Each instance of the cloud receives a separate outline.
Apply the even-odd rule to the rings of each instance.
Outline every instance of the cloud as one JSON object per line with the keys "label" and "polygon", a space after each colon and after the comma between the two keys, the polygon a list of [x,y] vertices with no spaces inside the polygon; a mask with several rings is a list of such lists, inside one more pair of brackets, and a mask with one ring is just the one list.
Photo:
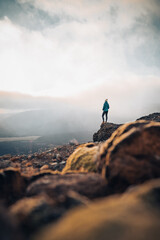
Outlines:
{"label": "cloud", "polygon": [[[96,128],[96,124],[101,121],[102,106],[105,99],[108,98],[110,106],[109,115],[109,122],[117,122],[121,123],[134,120],[140,117],[151,113],[160,111],[159,95],[160,89],[160,79],[156,77],[142,77],[140,78],[135,76],[130,82],[127,78],[122,78],[119,85],[119,79],[114,79],[114,81],[107,84],[100,84],[85,91],[71,98],[63,99],[44,97],[33,97],[33,96],[15,93],[4,92],[0,92],[0,109],[8,109],[8,111],[16,112],[21,111],[43,109],[50,109],[59,115],[60,114],[65,115],[65,111],[70,112],[72,118],[74,119],[74,115],[82,113],[80,119],[86,116],[86,114]],[[92,119],[91,115],[94,115],[94,119]]]}
{"label": "cloud", "polygon": [[14,0],[1,0],[0,3],[0,19],[3,19],[6,15],[14,24],[19,25],[28,29],[33,30],[39,31],[48,26],[52,27],[58,24],[61,20],[56,13],[54,16],[50,16],[47,12],[43,11],[43,9],[39,9],[35,8],[31,2]]}
{"label": "cloud", "polygon": [[[159,1],[141,0],[122,0],[118,1],[114,0],[104,0],[94,1],[84,0],[80,1],[48,0],[30,0],[4,1],[0,1],[0,53],[1,79],[1,90],[6,91],[13,91],[36,96],[50,96],[66,98],[75,98],[81,95],[81,100],[83,103],[83,94],[94,91],[95,100],[99,101],[99,96],[104,89],[110,89],[110,97],[114,99],[115,105],[119,100],[118,90],[125,87],[122,93],[126,98],[126,102],[130,98],[131,86],[133,87],[135,94],[138,89],[148,89],[143,92],[145,98],[138,98],[143,107],[149,93],[149,89],[155,90],[159,89],[160,67],[159,20],[159,14],[160,6]],[[153,104],[157,102],[152,93]],[[149,80],[150,87],[147,86]],[[101,95],[105,97],[105,93]]]}
{"label": "cloud", "polygon": [[120,122],[133,121],[141,116],[146,115],[153,112],[159,112],[160,110],[159,96],[160,88],[160,78],[152,77],[145,77],[137,78],[136,76],[130,81],[125,78],[121,79],[121,84],[119,84],[119,79],[115,79],[112,83],[108,84],[99,85],[99,86],[91,90],[86,91],[81,95],[77,97],[77,104],[83,106],[83,108],[88,109],[91,111],[97,112],[97,114],[101,115],[102,107],[104,100],[108,97],[110,105],[109,116],[109,121],[114,122]]}
{"label": "cloud", "polygon": [[56,107],[54,106],[58,107],[65,104],[63,103],[65,102],[67,106],[68,104],[70,102],[65,99],[60,98],[44,97],[35,97],[28,94],[23,94],[15,92],[8,92],[0,91],[0,108],[2,112],[6,110],[9,112],[15,112],[31,110],[46,109],[50,109]]}
{"label": "cloud", "polygon": [[[105,79],[113,74],[112,66],[114,65],[114,71],[121,71],[122,68],[125,68],[125,61],[121,47],[115,47],[115,54],[111,51],[112,43],[110,39],[107,46],[104,37],[101,33],[101,26],[92,24],[92,23],[84,27],[81,23],[64,24],[56,29],[48,29],[43,32],[32,32],[14,25],[8,18],[0,22],[1,42],[0,48],[1,54],[0,61],[2,68],[2,90],[19,91],[27,93],[42,95],[41,94],[64,96],[74,95],[88,88],[91,84],[94,86]],[[107,53],[104,55],[104,46]],[[120,53],[121,55],[121,59],[117,58]],[[10,71],[5,71],[7,67]]]}

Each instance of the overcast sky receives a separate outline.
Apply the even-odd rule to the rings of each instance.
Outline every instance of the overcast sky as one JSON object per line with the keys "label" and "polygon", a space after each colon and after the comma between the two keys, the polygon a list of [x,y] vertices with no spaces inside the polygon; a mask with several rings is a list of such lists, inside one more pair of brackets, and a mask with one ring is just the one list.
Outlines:
{"label": "overcast sky", "polygon": [[158,111],[160,111],[160,102],[159,98],[160,92],[160,0],[44,0],[0,0],[0,103],[0,109],[8,108],[1,103],[5,93],[7,97],[9,92],[14,92],[36,96],[41,96],[68,99],[83,107],[89,108],[95,111],[101,110],[101,106],[105,98],[109,98],[112,114],[112,120],[117,120],[119,114],[125,115],[124,120],[129,120],[134,117],[139,117],[143,114]]}

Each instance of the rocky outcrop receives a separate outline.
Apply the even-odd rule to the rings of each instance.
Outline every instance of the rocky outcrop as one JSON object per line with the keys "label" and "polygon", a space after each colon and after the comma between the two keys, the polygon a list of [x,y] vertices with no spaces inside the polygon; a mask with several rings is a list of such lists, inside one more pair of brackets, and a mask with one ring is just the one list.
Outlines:
{"label": "rocky outcrop", "polygon": [[158,180],[149,182],[139,187],[135,188],[120,196],[116,195],[116,196],[105,199],[92,204],[87,207],[79,208],[67,215],[63,218],[56,224],[48,227],[42,232],[36,236],[35,236],[34,240],[76,240],[90,240],[88,239],[97,240],[105,240],[103,239],[112,240],[125,240],[132,239],[141,240],[143,239],[148,240],[152,239],[159,240],[160,232],[160,208],[159,204],[160,198],[160,179]]}
{"label": "rocky outcrop", "polygon": [[125,124],[118,128],[112,135],[105,143],[101,145],[100,150],[97,156],[98,171],[102,173],[104,177],[108,180],[108,189],[109,193],[114,193],[123,192],[128,186],[138,184],[150,179],[156,178],[160,177],[160,123],[156,122],[150,122],[142,120],[131,123]]}
{"label": "rocky outcrop", "polygon": [[94,133],[93,137],[93,141],[96,142],[104,141],[107,140],[118,127],[122,125],[121,124],[107,123],[105,122],[101,124],[100,129],[101,130],[99,130],[95,133]]}
{"label": "rocky outcrop", "polygon": [[[105,122],[103,123],[102,123],[99,130],[95,133],[94,133],[93,137],[93,141],[95,142],[99,141],[98,142],[107,140],[117,128],[121,126],[123,124],[116,124]],[[160,113],[152,113],[154,114],[150,114],[146,116],[144,116],[136,120],[144,120],[151,121],[160,122]]]}

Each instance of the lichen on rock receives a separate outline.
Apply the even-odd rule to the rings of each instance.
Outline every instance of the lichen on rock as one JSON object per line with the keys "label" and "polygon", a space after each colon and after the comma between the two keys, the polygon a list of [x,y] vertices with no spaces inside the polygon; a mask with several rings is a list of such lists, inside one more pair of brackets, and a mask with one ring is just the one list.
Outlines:
{"label": "lichen on rock", "polygon": [[63,169],[63,173],[68,172],[66,171],[76,170],[84,172],[95,172],[97,171],[95,159],[95,155],[96,155],[98,150],[98,146],[96,144],[92,143],[86,143],[88,144],[83,144],[78,147],[69,157],[67,160],[67,162],[65,168]]}

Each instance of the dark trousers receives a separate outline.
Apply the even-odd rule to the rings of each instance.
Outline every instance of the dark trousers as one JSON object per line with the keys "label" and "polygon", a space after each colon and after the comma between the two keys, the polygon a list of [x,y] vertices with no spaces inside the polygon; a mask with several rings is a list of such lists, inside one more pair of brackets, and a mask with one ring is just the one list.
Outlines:
{"label": "dark trousers", "polygon": [[103,111],[102,115],[103,123],[104,121],[104,115],[106,115],[106,121],[107,123],[108,115],[108,111]]}

